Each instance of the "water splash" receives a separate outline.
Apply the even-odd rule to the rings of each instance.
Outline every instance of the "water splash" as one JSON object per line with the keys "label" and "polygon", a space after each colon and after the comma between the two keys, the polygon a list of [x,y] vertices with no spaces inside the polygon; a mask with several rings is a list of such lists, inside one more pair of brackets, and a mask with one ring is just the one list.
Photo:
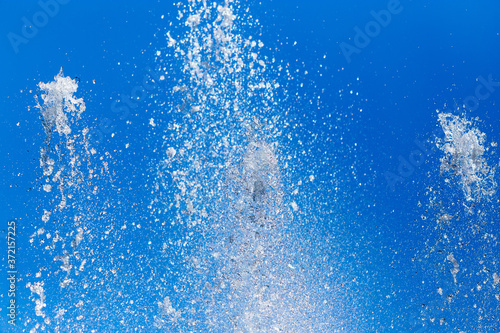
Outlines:
{"label": "water splash", "polygon": [[250,142],[239,164],[229,171],[228,182],[218,206],[221,211],[216,234],[219,241],[211,245],[219,255],[213,267],[218,267],[219,284],[227,286],[223,293],[228,300],[219,304],[221,310],[214,313],[210,318],[217,323],[232,322],[226,329],[245,332],[308,332],[317,331],[319,322],[310,320],[317,315],[310,289],[315,285],[306,279],[294,256],[298,249],[288,241],[295,237],[288,232],[287,225],[292,222],[290,212],[284,203],[278,159],[273,148],[264,142]]}
{"label": "water splash", "polygon": [[[103,212],[98,207],[106,206],[106,200],[101,200],[100,189],[109,182],[108,153],[102,156],[90,145],[88,138],[89,129],[81,118],[86,108],[84,100],[75,96],[78,89],[78,81],[64,75],[62,70],[55,76],[53,81],[39,83],[38,87],[41,92],[35,107],[39,110],[45,134],[44,146],[40,150],[40,163],[43,173],[44,183],[41,187],[45,193],[46,202],[43,206],[42,227],[37,226],[29,240],[32,247],[38,247],[33,264],[30,268],[28,276],[33,276],[25,286],[40,298],[30,297],[35,303],[35,316],[43,318],[43,322],[38,324],[37,319],[27,319],[25,324],[32,322],[34,326],[31,332],[48,329],[58,331],[58,326],[51,327],[51,323],[60,323],[65,312],[80,305],[76,302],[71,303],[67,297],[57,297],[59,293],[69,294],[78,275],[85,270],[85,264],[91,259],[83,254],[82,245],[91,233],[92,227],[97,217],[98,211]],[[57,188],[59,193],[53,194],[53,188]],[[44,256],[50,257],[49,261],[44,261]]]}
{"label": "water splash", "polygon": [[[272,72],[271,60],[261,56],[258,50],[264,46],[261,41],[240,35],[237,28],[244,24],[253,25],[254,19],[242,20],[245,11],[239,1],[226,1],[221,5],[204,1],[191,0],[179,9],[178,18],[185,31],[166,31],[165,40],[172,52],[158,50],[157,62],[166,67],[165,73],[182,73],[173,77],[172,95],[166,103],[170,108],[169,116],[173,118],[165,127],[164,140],[164,157],[159,163],[156,182],[150,209],[158,222],[167,220],[170,214],[176,214],[171,226],[182,229],[178,247],[165,245],[186,262],[175,289],[187,290],[182,296],[170,297],[168,305],[181,312],[174,322],[162,322],[162,328],[244,332],[316,332],[329,321],[321,318],[319,290],[307,275],[307,264],[299,265],[297,260],[300,250],[293,241],[297,235],[292,234],[288,227],[294,217],[283,191],[281,175],[283,166],[279,152],[280,135],[279,84],[268,77]],[[159,114],[155,119],[165,118],[165,114]]]}
{"label": "water splash", "polygon": [[47,137],[47,142],[51,140],[51,134],[54,129],[60,135],[69,135],[71,132],[70,123],[78,120],[85,109],[85,104],[82,98],[75,98],[73,94],[77,91],[78,83],[69,77],[65,77],[61,68],[60,72],[54,77],[54,81],[46,83],[40,82],[38,85],[39,89],[44,92],[41,96],[43,104],[37,103],[37,108],[40,109],[43,120],[43,124]]}
{"label": "water splash", "polygon": [[[64,221],[75,221],[67,235],[72,238],[71,247],[63,241],[48,246],[58,276],[42,270],[36,274],[36,278],[44,277],[44,324],[35,323],[39,329],[126,331],[133,328],[154,331],[312,332],[329,331],[331,318],[322,318],[321,308],[326,302],[297,241],[298,235],[292,232],[293,213],[283,188],[282,174],[286,164],[280,152],[280,87],[270,59],[259,53],[264,43],[250,36],[245,38],[238,33],[240,25],[254,25],[250,16],[238,1],[225,1],[221,4],[191,0],[185,5],[179,4],[178,18],[180,22],[165,33],[164,48],[155,51],[158,66],[163,72],[158,78],[169,82],[171,90],[166,94],[151,99],[153,117],[150,122],[161,141],[160,146],[146,147],[163,153],[155,167],[157,176],[151,189],[150,219],[140,225],[134,218],[144,219],[144,215],[118,215],[107,220],[106,228],[92,228],[94,216],[82,216],[82,212],[93,211],[88,208],[91,172],[84,168],[96,169],[88,160],[95,153],[86,143],[86,130],[78,131],[76,124],[81,106],[75,96],[77,83],[60,74],[49,87],[45,94],[54,96],[38,108],[46,114],[47,147],[43,166],[52,166],[51,175],[60,171],[63,182],[58,185],[75,198],[57,210],[47,210],[48,214],[65,212]],[[142,231],[150,228],[152,242],[146,242]],[[117,210],[123,209],[127,199],[115,201]],[[133,230],[117,219],[127,220],[132,219]],[[65,299],[58,299],[55,294],[65,294]]]}
{"label": "water splash", "polygon": [[[46,136],[45,145],[40,151],[40,162],[46,182],[42,186],[44,191],[51,192],[54,187],[58,187],[60,194],[60,202],[56,208],[60,210],[66,207],[68,196],[73,197],[72,189],[76,188],[86,180],[91,179],[95,176],[94,171],[89,164],[91,155],[96,154],[96,150],[89,146],[87,135],[90,129],[86,128],[77,133],[71,128],[78,121],[85,110],[85,104],[82,98],[78,98],[74,96],[78,88],[78,83],[69,77],[65,77],[61,68],[60,72],[54,77],[54,81],[46,83],[41,82],[37,85],[42,92],[41,97],[43,104],[37,99],[36,108],[40,110],[42,121]],[[46,210],[42,219],[46,222],[50,219],[51,210]],[[87,162],[88,174],[84,174],[82,166]],[[54,132],[59,135],[54,138]],[[106,161],[103,166],[107,168]]]}
{"label": "water splash", "polygon": [[486,154],[488,150],[486,143],[486,135],[477,128],[473,126],[472,122],[463,117],[458,116],[447,113],[440,113],[438,116],[440,124],[446,137],[437,141],[437,145],[443,152],[445,156],[441,158],[441,173],[451,175],[458,178],[464,194],[467,201],[479,201],[483,198],[487,199],[492,197],[496,193],[495,168],[488,166],[486,159]]}

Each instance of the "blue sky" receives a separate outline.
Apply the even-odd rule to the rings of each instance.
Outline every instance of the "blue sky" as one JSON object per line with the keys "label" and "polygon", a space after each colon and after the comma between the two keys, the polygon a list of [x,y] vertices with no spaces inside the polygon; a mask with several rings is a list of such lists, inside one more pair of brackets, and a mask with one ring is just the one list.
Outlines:
{"label": "blue sky", "polygon": [[[276,60],[268,74],[286,90],[274,113],[281,118],[275,125],[282,129],[280,163],[283,168],[284,192],[302,208],[294,218],[296,236],[304,241],[304,258],[311,267],[316,267],[322,282],[337,286],[331,296],[330,313],[337,313],[340,327],[361,332],[411,332],[423,327],[433,332],[455,329],[489,332],[499,327],[490,316],[498,312],[497,289],[492,287],[491,274],[498,269],[498,241],[487,238],[498,233],[498,198],[477,204],[476,214],[465,214],[459,187],[447,184],[439,173],[440,151],[431,148],[438,125],[436,111],[459,106],[479,90],[491,93],[466,115],[487,135],[487,143],[499,141],[499,122],[500,74],[497,55],[500,50],[500,25],[497,16],[500,4],[494,1],[400,1],[401,10],[348,61],[340,48],[341,43],[355,44],[356,27],[362,29],[375,20],[372,12],[386,11],[391,1],[360,1],[354,4],[348,2],[281,0],[244,3],[253,19],[260,21],[257,27],[246,26],[237,32],[244,37],[253,36],[265,43],[258,56]],[[170,83],[161,83],[125,114],[113,107],[142,83],[157,66],[156,51],[168,52],[164,31],[181,32],[175,4],[163,1],[123,2],[72,1],[58,5],[58,10],[28,38],[23,35],[23,16],[31,21],[43,18],[44,7],[35,1],[4,1],[0,3],[0,72],[2,76],[0,150],[3,157],[0,186],[1,220],[19,219],[19,264],[22,270],[19,292],[21,321],[36,319],[26,284],[43,264],[57,271],[52,253],[42,251],[43,245],[28,243],[30,235],[44,225],[40,218],[50,201],[40,188],[42,171],[38,160],[45,136],[35,101],[37,82],[50,82],[62,66],[65,74],[80,81],[76,96],[84,98],[87,108],[79,128],[89,127],[100,138],[92,143],[101,155],[109,151],[114,183],[104,186],[99,202],[84,207],[92,212],[87,223],[90,230],[117,230],[108,234],[87,238],[80,255],[98,259],[76,280],[87,281],[98,267],[114,266],[105,258],[130,258],[120,261],[123,269],[131,272],[116,280],[105,278],[113,293],[95,287],[87,296],[95,298],[103,309],[88,312],[88,318],[112,319],[114,325],[120,326],[112,313],[149,306],[174,293],[176,282],[183,279],[182,258],[176,258],[168,272],[161,243],[182,233],[174,228],[160,227],[148,216],[149,186],[164,144],[159,129],[153,131],[148,123],[151,116],[164,123],[177,119],[172,112],[158,106],[169,98]],[[428,148],[422,164],[413,168],[391,189],[386,180],[387,171],[397,175],[401,163],[424,145]],[[147,267],[141,278],[171,276],[166,285],[152,282],[132,288],[135,270],[145,262]],[[118,308],[106,311],[106,300],[117,290],[136,298],[139,305],[118,301]],[[456,285],[449,271],[453,266],[447,257],[451,252],[461,259],[462,281]],[[47,293],[59,300],[58,275],[47,278]],[[75,230],[69,214],[61,215],[58,227],[68,233]],[[436,220],[444,211],[456,216],[452,225],[439,226]],[[457,295],[450,304],[436,291],[438,287]],[[492,147],[486,156],[490,165],[499,165],[498,155]],[[470,306],[476,301],[485,313],[482,323]],[[477,272],[482,271],[481,260],[488,266],[488,283]],[[128,322],[130,328],[153,320],[136,318]],[[126,222],[143,225],[142,229],[119,229]],[[12,33],[26,40],[13,48]],[[484,283],[484,289],[461,296],[479,283]],[[278,74],[277,65],[282,64],[291,74]],[[432,317],[446,318],[446,324],[428,321]],[[181,77],[174,67],[169,78]],[[483,80],[493,82],[485,91]],[[150,291],[158,288],[161,298]],[[299,196],[291,194],[300,187]],[[68,292],[72,298],[79,290]]]}

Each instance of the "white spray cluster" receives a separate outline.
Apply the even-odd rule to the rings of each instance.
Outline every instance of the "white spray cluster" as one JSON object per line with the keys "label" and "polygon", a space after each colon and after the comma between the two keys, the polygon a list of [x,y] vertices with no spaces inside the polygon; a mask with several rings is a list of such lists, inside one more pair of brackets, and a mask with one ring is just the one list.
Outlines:
{"label": "white spray cluster", "polygon": [[495,168],[488,166],[485,155],[488,149],[485,147],[486,135],[473,126],[471,122],[464,118],[447,113],[439,113],[438,118],[445,135],[444,139],[438,141],[438,147],[444,152],[445,156],[441,158],[441,173],[451,173],[458,177],[467,201],[472,201],[490,197],[496,193],[496,183],[494,179],[495,172]]}
{"label": "white spray cluster", "polygon": [[43,103],[41,106],[38,102],[37,106],[40,110],[43,118],[43,123],[45,130],[48,135],[54,130],[60,135],[68,135],[72,132],[69,123],[68,114],[75,119],[79,119],[82,113],[85,109],[85,104],[82,98],[76,98],[72,95],[77,91],[78,85],[76,80],[64,76],[61,68],[60,72],[54,77],[54,81],[46,83],[40,82],[38,85],[39,89],[44,92],[41,96]]}

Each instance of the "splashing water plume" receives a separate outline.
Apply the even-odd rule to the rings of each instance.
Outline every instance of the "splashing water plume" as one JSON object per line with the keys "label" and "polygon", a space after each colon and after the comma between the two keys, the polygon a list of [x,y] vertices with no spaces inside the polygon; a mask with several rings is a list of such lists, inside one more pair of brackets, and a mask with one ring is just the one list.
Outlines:
{"label": "splashing water plume", "polygon": [[437,140],[438,147],[444,152],[445,156],[441,158],[441,173],[450,173],[454,176],[459,178],[463,192],[467,201],[478,201],[484,198],[488,199],[496,193],[495,168],[487,165],[485,153],[489,150],[485,147],[486,135],[473,126],[469,120],[447,113],[439,113],[438,118],[445,135],[444,139]]}
{"label": "splashing water plume", "polygon": [[[59,274],[27,285],[35,298],[36,316],[43,318],[42,329],[47,329],[52,322],[67,330],[107,329],[111,320],[122,329],[140,326],[159,330],[224,332],[306,332],[333,331],[334,324],[324,309],[327,297],[319,286],[313,271],[292,225],[297,204],[290,204],[283,188],[283,177],[286,162],[280,153],[281,128],[280,86],[277,82],[282,65],[273,70],[272,61],[258,52],[265,45],[251,36],[245,38],[238,33],[240,26],[257,24],[239,2],[228,0],[220,4],[197,0],[189,0],[185,5],[178,3],[178,26],[166,31],[155,59],[161,72],[160,80],[170,81],[169,93],[155,96],[150,123],[159,139],[160,158],[151,162],[156,178],[144,187],[150,190],[148,209],[151,216],[146,223],[161,246],[161,253],[155,253],[150,241],[146,249],[132,250],[122,237],[142,241],[140,224],[127,236],[126,221],[119,221],[120,227],[115,229],[111,219],[103,235],[102,225],[93,229],[91,214],[85,216],[94,186],[95,166],[89,161],[97,151],[89,146],[87,137],[88,129],[78,130],[77,122],[85,109],[84,99],[74,97],[79,83],[60,72],[51,83],[39,83],[43,104],[36,105],[42,115],[46,138],[40,159],[46,181],[45,191],[56,181],[62,200],[54,209],[45,210],[44,222],[48,223],[52,212],[71,212],[71,246],[57,248],[55,242],[48,247]],[[121,247],[125,255],[100,260],[87,242],[97,239],[108,239],[113,232],[116,242],[98,249],[107,255]],[[141,279],[123,269],[134,265],[135,252],[142,265],[146,252],[147,268],[154,271],[149,279]],[[50,300],[55,289],[72,297],[66,304]],[[88,300],[91,296],[106,300],[106,306],[94,307]],[[130,285],[145,292],[131,292],[122,285]],[[155,305],[130,308],[135,302]],[[108,171],[106,162],[102,162],[101,175]],[[152,318],[151,323],[142,323],[140,318]],[[94,318],[107,318],[97,323]],[[67,320],[72,315],[77,320]]]}
{"label": "splashing water plume", "polygon": [[[285,201],[281,183],[281,162],[279,156],[278,85],[267,78],[267,58],[261,59],[256,49],[264,46],[262,42],[240,36],[235,28],[240,23],[236,11],[244,12],[238,1],[227,1],[222,5],[193,0],[179,10],[178,18],[187,29],[184,36],[175,36],[170,30],[165,34],[169,48],[174,48],[174,55],[157,58],[160,64],[180,65],[183,75],[172,89],[174,95],[170,103],[177,114],[165,134],[165,157],[161,164],[155,195],[150,206],[158,221],[165,219],[158,213],[166,211],[164,203],[169,201],[164,192],[168,192],[168,173],[179,191],[174,194],[176,212],[176,223],[187,227],[186,243],[193,243],[193,248],[185,274],[196,277],[189,280],[191,295],[169,300],[173,303],[201,304],[183,312],[183,319],[177,318],[173,327],[179,328],[183,320],[195,325],[203,317],[210,331],[261,332],[313,332],[326,323],[316,307],[321,301],[311,296],[311,288],[316,288],[296,263],[299,251],[292,242],[295,236],[287,230],[293,215]],[[193,233],[203,237],[199,245],[194,246]],[[185,256],[186,251],[184,246],[180,251]]]}

